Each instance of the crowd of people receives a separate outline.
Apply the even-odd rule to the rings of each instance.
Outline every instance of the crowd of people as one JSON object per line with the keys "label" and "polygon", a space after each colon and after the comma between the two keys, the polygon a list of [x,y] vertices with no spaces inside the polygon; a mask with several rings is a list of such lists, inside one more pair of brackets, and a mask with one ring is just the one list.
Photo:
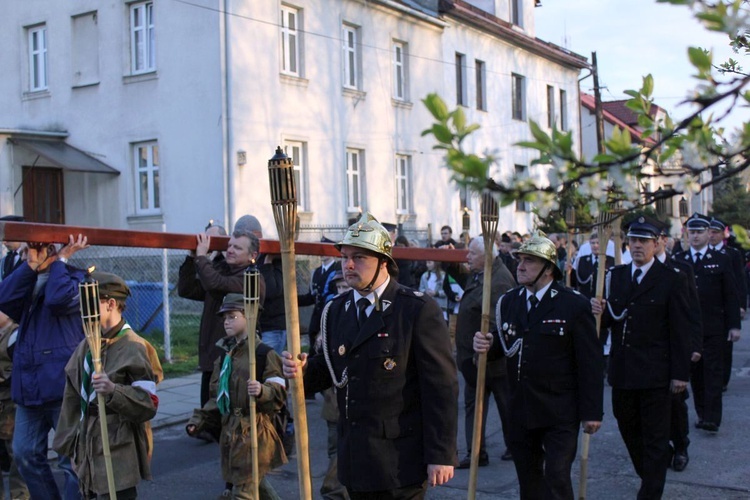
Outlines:
{"label": "crowd of people", "polygon": [[[692,388],[697,430],[717,434],[722,420],[722,396],[730,381],[732,351],[748,301],[748,275],[743,254],[732,246],[724,222],[696,213],[687,221],[684,244],[671,238],[665,224],[642,214],[628,223],[616,264],[615,240],[603,242],[595,229],[580,246],[563,234],[500,232],[488,248],[482,236],[453,238],[452,228],[443,225],[435,248],[466,249],[465,264],[393,259],[393,247],[419,245],[396,233],[397,228],[366,213],[351,223],[341,241],[321,238],[340,252],[341,258],[324,257],[311,274],[309,288],[298,293],[298,306],[313,306],[308,332],[310,350],[294,359],[287,350],[283,279],[279,255],[260,255],[261,224],[251,214],[236,221],[225,252],[209,252],[211,236],[226,236],[226,229],[212,222],[196,238],[196,247],[179,267],[178,295],[204,303],[197,335],[201,383],[200,400],[185,430],[190,437],[220,443],[223,487],[220,498],[253,499],[255,479],[262,499],[280,498],[265,473],[288,461],[290,423],[277,424],[286,410],[288,379],[302,378],[307,398],[323,393],[323,417],[328,423],[328,469],[319,493],[326,499],[423,498],[428,487],[447,483],[458,469],[471,467],[478,375],[476,354],[487,354],[478,466],[490,464],[485,437],[490,398],[496,402],[505,447],[496,454],[515,465],[522,499],[574,498],[570,471],[577,452],[579,431],[593,435],[602,426],[604,377],[611,387],[614,418],[641,484],[637,498],[661,498],[668,468],[682,472],[689,464],[688,385]],[[155,349],[122,318],[130,291],[121,276],[71,267],[67,259],[89,246],[85,235],[71,236],[65,245],[4,242],[7,250],[0,267],[0,464],[9,472],[13,498],[110,498],[98,404],[106,404],[107,423],[117,439],[114,479],[118,498],[136,498],[138,481],[150,478],[151,436],[149,422],[159,408],[156,387],[163,375]],[[98,281],[103,371],[96,372],[81,322],[78,286],[89,280]],[[258,269],[260,313],[256,332],[247,331],[243,293],[244,273],[250,266]],[[60,492],[47,462],[47,433],[56,429],[53,445],[66,480]],[[258,411],[257,478],[252,477],[249,402],[252,398]],[[458,456],[458,374],[464,379],[465,456]],[[488,280],[493,318],[488,334],[480,332],[484,281]],[[255,345],[256,380],[250,380],[248,345]],[[491,276],[485,276],[485,258],[492,255]],[[598,268],[606,269],[605,282],[599,283]]]}

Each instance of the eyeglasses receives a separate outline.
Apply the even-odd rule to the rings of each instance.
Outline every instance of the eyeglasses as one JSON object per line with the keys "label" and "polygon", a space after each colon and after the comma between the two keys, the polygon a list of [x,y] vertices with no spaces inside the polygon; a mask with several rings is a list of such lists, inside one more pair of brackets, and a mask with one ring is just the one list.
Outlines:
{"label": "eyeglasses", "polygon": [[240,314],[234,314],[230,315],[224,316],[224,321],[234,321],[238,319],[244,319],[244,316]]}

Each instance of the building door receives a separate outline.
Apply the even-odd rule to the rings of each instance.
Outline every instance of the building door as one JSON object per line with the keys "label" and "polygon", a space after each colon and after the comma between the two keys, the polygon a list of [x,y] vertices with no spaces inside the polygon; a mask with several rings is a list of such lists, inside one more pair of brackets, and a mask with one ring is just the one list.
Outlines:
{"label": "building door", "polygon": [[39,167],[23,167],[23,214],[26,221],[31,222],[61,224],[65,223],[64,205],[63,174],[62,169]]}

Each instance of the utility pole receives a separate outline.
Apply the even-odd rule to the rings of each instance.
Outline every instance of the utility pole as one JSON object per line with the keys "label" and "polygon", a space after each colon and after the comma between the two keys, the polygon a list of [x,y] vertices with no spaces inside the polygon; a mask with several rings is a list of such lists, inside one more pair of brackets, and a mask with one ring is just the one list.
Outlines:
{"label": "utility pole", "polygon": [[596,132],[598,153],[602,154],[605,153],[604,140],[604,130],[603,111],[601,97],[598,74],[597,56],[596,52],[592,52],[592,71],[594,87],[595,109]]}

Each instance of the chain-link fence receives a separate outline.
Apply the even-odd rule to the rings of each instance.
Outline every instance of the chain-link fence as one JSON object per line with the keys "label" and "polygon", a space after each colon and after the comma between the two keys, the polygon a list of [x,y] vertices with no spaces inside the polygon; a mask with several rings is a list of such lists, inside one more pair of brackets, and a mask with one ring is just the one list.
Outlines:
{"label": "chain-link fence", "polygon": [[[92,247],[75,255],[69,260],[71,265],[85,269],[94,266],[100,271],[114,273],[125,279],[131,290],[131,295],[128,299],[124,317],[134,330],[152,342],[167,362],[172,361],[174,351],[178,351],[182,358],[189,354],[179,347],[195,351],[192,356],[197,356],[197,340],[203,303],[179,297],[177,291],[179,269],[185,260],[187,252],[183,250],[157,249],[126,247]],[[307,293],[312,270],[319,265],[319,257],[297,256],[297,271],[298,293]],[[300,327],[305,333],[309,320],[310,308],[300,308]]]}

